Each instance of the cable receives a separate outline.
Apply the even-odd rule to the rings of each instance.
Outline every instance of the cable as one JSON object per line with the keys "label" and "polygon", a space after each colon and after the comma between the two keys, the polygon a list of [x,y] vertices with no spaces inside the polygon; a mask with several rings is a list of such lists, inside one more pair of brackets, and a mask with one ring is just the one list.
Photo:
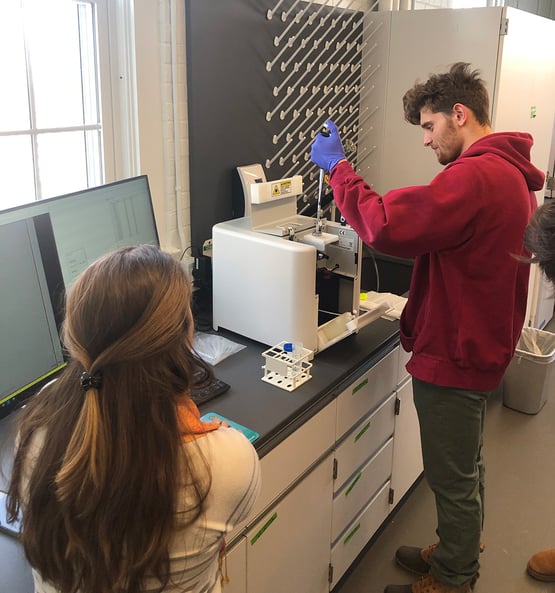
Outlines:
{"label": "cable", "polygon": [[180,263],[182,261],[184,256],[186,255],[187,251],[190,251],[192,257],[192,253],[193,245],[190,245],[184,249],[179,258]]}
{"label": "cable", "polygon": [[380,292],[380,277],[379,270],[376,259],[373,253],[370,254],[373,263],[376,276],[376,292]]}

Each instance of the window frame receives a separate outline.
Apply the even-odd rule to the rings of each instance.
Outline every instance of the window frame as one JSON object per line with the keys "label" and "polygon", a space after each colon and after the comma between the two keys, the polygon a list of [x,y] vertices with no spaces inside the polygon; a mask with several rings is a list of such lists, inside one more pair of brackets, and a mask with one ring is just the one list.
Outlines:
{"label": "window frame", "polygon": [[[41,135],[56,133],[79,132],[83,133],[84,159],[84,172],[83,187],[92,187],[124,178],[138,175],[140,171],[134,24],[134,0],[72,0],[76,11],[76,22],[82,47],[91,49],[78,57],[81,67],[82,108],[84,113],[92,113],[92,118],[84,118],[80,124],[65,126],[38,126],[37,122],[30,49],[28,37],[24,37],[23,44],[29,113],[28,126],[1,130],[0,137],[6,138],[25,137],[29,143],[29,156],[26,160],[33,179],[29,184],[29,190],[34,190],[34,195],[29,194],[19,202],[34,201],[53,196],[44,193],[41,177],[39,144]],[[0,203],[0,209],[7,206]],[[27,9],[22,3],[21,10]]]}

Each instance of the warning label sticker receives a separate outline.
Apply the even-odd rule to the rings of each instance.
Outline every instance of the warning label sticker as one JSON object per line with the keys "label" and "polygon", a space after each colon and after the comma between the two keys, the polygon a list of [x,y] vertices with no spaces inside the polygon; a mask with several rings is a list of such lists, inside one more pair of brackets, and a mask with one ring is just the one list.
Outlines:
{"label": "warning label sticker", "polygon": [[292,184],[291,180],[285,180],[287,181],[282,181],[278,183],[273,184],[272,189],[272,195],[275,196],[291,193],[292,189]]}

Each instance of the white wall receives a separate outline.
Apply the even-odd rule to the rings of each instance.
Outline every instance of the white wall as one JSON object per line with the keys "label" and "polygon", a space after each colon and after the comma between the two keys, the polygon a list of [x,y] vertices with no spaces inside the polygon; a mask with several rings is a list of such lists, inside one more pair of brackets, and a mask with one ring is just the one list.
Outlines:
{"label": "white wall", "polygon": [[[188,167],[188,143],[185,44],[185,0],[134,0],[134,5],[140,156],[140,172],[149,176],[156,217],[163,247],[168,251],[181,252],[190,245],[190,197]],[[418,75],[426,76],[429,72],[417,64],[411,65],[411,34],[405,37],[407,42],[394,49],[397,53],[406,57],[403,68],[410,80],[405,86],[410,86]],[[388,118],[394,117],[393,112],[400,109],[399,94],[392,103],[386,102]],[[435,61],[445,63],[455,60],[445,55],[445,46]],[[533,62],[543,60],[538,54],[526,57]],[[411,160],[402,167],[418,167]],[[421,11],[428,13],[424,18],[433,19],[432,11]],[[462,18],[467,15],[465,10],[457,15]],[[386,190],[394,186],[388,179]],[[430,157],[422,150],[422,158]],[[172,71],[172,57],[175,65]],[[426,42],[419,38],[418,43]],[[415,136],[420,133],[415,129]]]}

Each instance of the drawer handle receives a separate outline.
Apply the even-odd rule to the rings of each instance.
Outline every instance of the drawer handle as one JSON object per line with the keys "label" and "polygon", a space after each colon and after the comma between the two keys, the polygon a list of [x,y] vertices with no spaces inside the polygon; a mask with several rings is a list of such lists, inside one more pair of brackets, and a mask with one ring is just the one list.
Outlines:
{"label": "drawer handle", "polygon": [[355,478],[352,482],[347,490],[346,489],[345,496],[348,496],[362,476],[362,472],[358,472],[357,476]]}
{"label": "drawer handle", "polygon": [[363,380],[363,381],[353,388],[352,393],[352,395],[354,395],[364,387],[368,384],[368,377]]}
{"label": "drawer handle", "polygon": [[344,545],[348,544],[348,543],[360,528],[361,527],[360,523],[355,526],[355,527],[344,540],[343,543]]}
{"label": "drawer handle", "polygon": [[251,540],[251,545],[254,545],[256,542],[264,533],[268,528],[277,518],[277,512],[274,512],[274,513],[269,519],[262,527],[253,537]]}
{"label": "drawer handle", "polygon": [[354,441],[355,443],[367,432],[370,427],[371,423],[371,421],[369,421],[359,432],[355,437]]}

